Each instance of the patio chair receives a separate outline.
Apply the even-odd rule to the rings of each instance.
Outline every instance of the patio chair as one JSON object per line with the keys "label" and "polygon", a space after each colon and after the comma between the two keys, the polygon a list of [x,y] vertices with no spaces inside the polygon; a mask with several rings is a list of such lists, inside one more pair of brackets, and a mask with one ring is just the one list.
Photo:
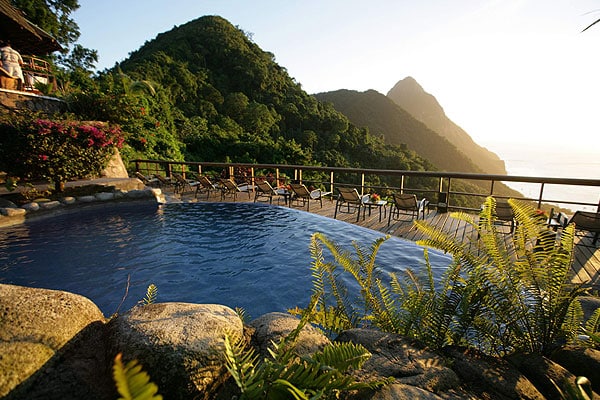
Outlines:
{"label": "patio chair", "polygon": [[141,181],[144,185],[153,187],[158,185],[159,182],[157,178],[153,177],[147,177],[140,173],[141,172],[136,171],[135,173],[135,177]]}
{"label": "patio chair", "polygon": [[268,181],[264,181],[260,182],[256,181],[255,184],[256,184],[254,202],[261,201],[260,198],[266,198],[265,202],[268,201],[271,205],[274,197],[276,195],[279,201],[280,194],[270,185]]}
{"label": "patio chair", "polygon": [[197,178],[199,185],[196,186],[195,198],[198,198],[198,195],[202,193],[206,193],[206,200],[208,200],[212,192],[221,192],[221,189],[217,185],[213,184],[207,176],[203,175],[199,175]]}
{"label": "patio chair", "polygon": [[574,223],[576,230],[581,230],[589,232],[594,233],[592,244],[595,246],[599,236],[600,232],[600,212],[593,213],[595,212],[576,211],[573,215],[569,221],[569,223]]}
{"label": "patio chair", "polygon": [[238,200],[237,199],[237,194],[241,192],[247,192],[250,199],[250,191],[254,188],[247,184],[244,184],[238,187],[238,186],[233,180],[221,178],[220,180],[221,188],[221,201],[228,195],[233,197],[234,201]]}
{"label": "patio chair", "polygon": [[322,200],[324,196],[331,194],[330,192],[323,192],[318,189],[311,191],[303,184],[296,184],[292,183],[290,186],[292,193],[289,204],[291,208],[294,201],[298,203],[302,201],[301,207],[307,206],[307,211],[309,211],[310,205],[310,200],[318,200],[322,209]]}
{"label": "patio chair", "polygon": [[510,228],[509,233],[513,233],[515,225],[514,212],[512,208],[508,202],[504,200],[497,200],[495,206],[495,214],[498,221],[504,221],[510,223]]}
{"label": "patio chair", "polygon": [[159,174],[155,174],[153,175],[158,181],[159,187],[164,188],[172,187],[174,188],[175,187],[175,183],[172,179],[164,177]]}
{"label": "patio chair", "polygon": [[172,175],[175,180],[175,192],[179,192],[179,190],[182,195],[186,192],[186,188],[189,188],[189,192],[194,191],[194,188],[199,185],[199,182],[197,181],[185,179],[181,174],[177,173],[173,173]]}
{"label": "patio chair", "polygon": [[[334,219],[338,218],[337,217],[337,213],[344,213],[351,214],[357,211],[357,222],[359,221],[360,213],[364,201],[363,199],[355,188],[341,187],[337,187],[339,194],[337,198],[335,208],[334,215]],[[343,210],[345,207],[345,211]]]}
{"label": "patio chair", "polygon": [[388,226],[390,225],[392,220],[400,220],[400,215],[402,214],[406,215],[411,214],[412,218],[419,219],[419,214],[422,214],[423,220],[425,217],[425,211],[429,203],[427,199],[424,198],[418,202],[416,194],[392,194],[393,199],[391,203],[391,207],[388,219]]}

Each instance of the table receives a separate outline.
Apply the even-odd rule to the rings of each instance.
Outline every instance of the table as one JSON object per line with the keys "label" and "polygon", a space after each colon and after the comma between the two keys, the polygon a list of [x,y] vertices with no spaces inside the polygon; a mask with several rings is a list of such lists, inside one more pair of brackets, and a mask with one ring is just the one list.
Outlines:
{"label": "table", "polygon": [[280,188],[279,188],[274,191],[277,193],[277,194],[284,197],[285,204],[288,205],[288,203],[291,199],[292,192],[286,189]]}
{"label": "table", "polygon": [[371,208],[374,207],[378,207],[379,211],[379,222],[381,222],[382,210],[383,208],[384,214],[387,218],[387,211],[385,205],[386,207],[387,201],[385,200],[381,200],[373,202],[374,201],[368,200],[363,202],[363,220],[365,219],[365,215],[368,207],[369,215],[370,217],[371,213]]}

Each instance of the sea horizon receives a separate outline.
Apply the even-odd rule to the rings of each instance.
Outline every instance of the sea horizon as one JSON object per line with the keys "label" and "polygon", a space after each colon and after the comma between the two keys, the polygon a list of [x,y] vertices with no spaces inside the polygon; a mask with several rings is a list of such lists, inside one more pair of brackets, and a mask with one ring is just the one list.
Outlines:
{"label": "sea horizon", "polygon": [[[575,150],[558,147],[496,145],[493,150],[505,163],[505,167],[508,175],[515,176],[547,177],[558,178],[580,178],[600,179],[600,157],[598,153],[589,149]],[[564,200],[600,204],[600,187],[594,187],[563,185],[555,185],[545,184],[544,189],[544,198],[550,200]],[[508,186],[520,192],[526,197],[535,198],[539,197],[540,185],[517,182],[505,182]],[[574,204],[561,204],[560,207],[575,210],[597,211],[597,206],[585,206]],[[551,204],[553,201],[544,201]]]}

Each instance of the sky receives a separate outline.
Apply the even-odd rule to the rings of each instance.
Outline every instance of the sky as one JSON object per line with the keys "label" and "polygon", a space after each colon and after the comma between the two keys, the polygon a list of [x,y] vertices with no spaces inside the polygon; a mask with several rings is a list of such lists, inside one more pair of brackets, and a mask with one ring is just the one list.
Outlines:
{"label": "sky", "polygon": [[98,70],[110,68],[157,35],[204,15],[219,15],[251,35],[253,41],[265,51],[273,53],[277,61],[309,94],[344,89],[362,91],[373,89],[385,95],[401,79],[411,75],[429,93],[435,96],[451,120],[460,126],[478,143],[502,155],[511,149],[532,146],[576,153],[600,154],[600,24],[582,33],[584,28],[600,17],[600,0],[426,0],[420,1],[400,0],[182,0],[79,0],[80,8],[72,16],[82,32],[78,43],[99,52]]}

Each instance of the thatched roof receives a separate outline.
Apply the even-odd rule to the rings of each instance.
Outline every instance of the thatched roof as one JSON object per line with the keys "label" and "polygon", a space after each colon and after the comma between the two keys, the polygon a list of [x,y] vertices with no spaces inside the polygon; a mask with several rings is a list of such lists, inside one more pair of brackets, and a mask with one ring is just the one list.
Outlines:
{"label": "thatched roof", "polygon": [[27,20],[22,12],[11,5],[9,0],[0,0],[0,40],[9,40],[13,48],[23,54],[40,55],[44,55],[61,49],[61,47],[55,39],[49,34],[34,24]]}

